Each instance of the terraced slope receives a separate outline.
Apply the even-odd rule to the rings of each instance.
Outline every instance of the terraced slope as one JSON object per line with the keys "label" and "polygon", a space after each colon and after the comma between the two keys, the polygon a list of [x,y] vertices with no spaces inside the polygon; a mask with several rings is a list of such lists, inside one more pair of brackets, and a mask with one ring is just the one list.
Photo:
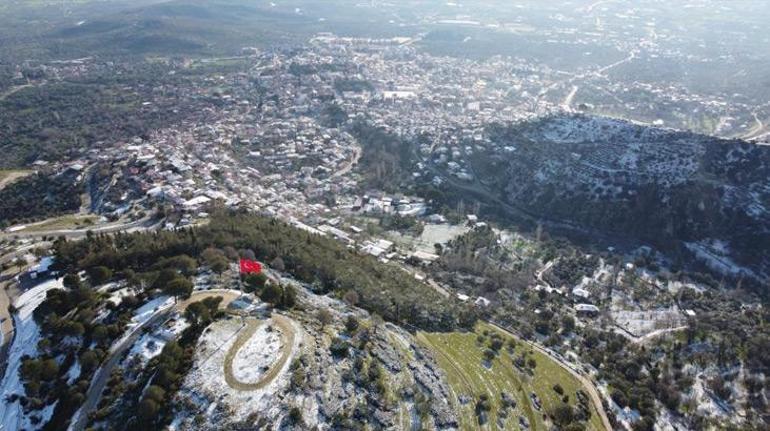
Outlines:
{"label": "terraced slope", "polygon": [[[582,388],[580,382],[547,356],[530,348],[518,340],[512,354],[508,349],[508,342],[512,337],[487,324],[479,324],[474,333],[417,333],[418,341],[435,352],[436,359],[446,375],[453,393],[452,400],[463,430],[475,430],[481,428],[491,430],[515,430],[528,429],[521,426],[519,417],[523,415],[531,430],[546,430],[550,422],[545,416],[557,406],[563,403],[562,397],[552,389],[558,383],[569,397],[568,405],[575,406],[577,402],[577,390]],[[485,333],[499,333],[503,338],[505,345],[491,362],[485,362],[484,352],[488,347],[487,342],[479,343],[478,336]],[[476,412],[476,402],[483,393],[489,397],[491,407],[486,424],[480,426]],[[531,375],[516,366],[512,359],[523,355],[536,361],[536,365]],[[509,394],[516,402],[516,408],[506,410],[504,419],[500,417],[503,391]],[[587,430],[603,430],[595,408],[591,404]],[[537,408],[531,397],[534,392],[541,403],[541,409]]]}
{"label": "terraced slope", "polygon": [[607,118],[572,115],[550,117],[529,123],[490,126],[488,131],[492,144],[471,155],[469,170],[477,176],[476,186],[485,196],[495,198],[535,219],[570,225],[592,237],[603,236],[613,242],[646,243],[676,256],[695,256],[713,269],[726,275],[749,276],[758,280],[767,280],[770,275],[770,260],[767,253],[762,253],[770,237],[770,148],[738,140],[727,140],[681,131],[649,127]]}

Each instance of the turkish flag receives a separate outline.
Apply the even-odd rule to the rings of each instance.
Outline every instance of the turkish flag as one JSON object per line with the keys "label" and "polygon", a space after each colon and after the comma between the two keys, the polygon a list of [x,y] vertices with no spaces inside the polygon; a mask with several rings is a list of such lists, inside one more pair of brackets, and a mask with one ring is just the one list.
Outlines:
{"label": "turkish flag", "polygon": [[248,259],[240,259],[240,274],[259,273],[262,271],[262,267],[260,263],[256,261]]}

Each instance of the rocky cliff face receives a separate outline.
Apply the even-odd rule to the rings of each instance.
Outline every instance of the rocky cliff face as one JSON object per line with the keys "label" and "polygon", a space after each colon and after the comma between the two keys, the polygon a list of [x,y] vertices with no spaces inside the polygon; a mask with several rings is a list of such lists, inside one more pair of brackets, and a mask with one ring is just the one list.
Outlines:
{"label": "rocky cliff face", "polygon": [[770,148],[737,140],[726,140],[684,132],[649,127],[618,120],[574,115],[550,117],[536,122],[502,126],[494,125],[488,129],[494,144],[486,148],[482,157],[474,157],[473,169],[485,187],[512,205],[548,219],[566,221],[617,236],[623,236],[651,243],[661,248],[686,250],[716,270],[735,274],[742,273],[766,280],[770,270]]}

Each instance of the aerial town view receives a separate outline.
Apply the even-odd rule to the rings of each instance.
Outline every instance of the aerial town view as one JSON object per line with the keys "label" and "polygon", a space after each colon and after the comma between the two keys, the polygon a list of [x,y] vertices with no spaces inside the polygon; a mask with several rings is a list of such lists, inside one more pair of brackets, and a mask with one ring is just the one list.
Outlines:
{"label": "aerial town view", "polygon": [[629,430],[770,430],[770,25],[770,3],[763,0],[470,0],[463,2],[433,0],[5,0],[0,11],[0,430]]}

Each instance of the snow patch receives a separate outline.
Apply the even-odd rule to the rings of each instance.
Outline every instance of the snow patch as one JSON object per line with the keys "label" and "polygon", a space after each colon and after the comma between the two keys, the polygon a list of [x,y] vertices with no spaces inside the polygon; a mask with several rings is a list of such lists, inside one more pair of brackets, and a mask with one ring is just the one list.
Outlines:
{"label": "snow patch", "polygon": [[268,371],[270,366],[278,359],[279,353],[283,344],[280,332],[273,326],[262,324],[255,332],[252,336],[241,348],[234,357],[233,364],[233,376],[238,380],[244,383],[253,383],[259,381],[262,376]]}
{"label": "snow patch", "polygon": [[[7,398],[12,395],[23,395],[25,391],[21,379],[20,372],[22,357],[26,356],[35,357],[37,353],[37,346],[40,336],[40,330],[33,318],[33,311],[45,300],[48,290],[63,288],[62,279],[53,279],[38,285],[22,293],[14,303],[17,313],[13,316],[15,324],[15,337],[9,351],[6,372],[0,387],[0,416],[2,420],[0,429],[7,430],[30,429],[37,428],[30,423],[31,415],[25,414],[18,399],[12,402]],[[55,405],[47,406],[40,412],[36,412],[38,417],[42,416],[44,423],[49,420]]]}

